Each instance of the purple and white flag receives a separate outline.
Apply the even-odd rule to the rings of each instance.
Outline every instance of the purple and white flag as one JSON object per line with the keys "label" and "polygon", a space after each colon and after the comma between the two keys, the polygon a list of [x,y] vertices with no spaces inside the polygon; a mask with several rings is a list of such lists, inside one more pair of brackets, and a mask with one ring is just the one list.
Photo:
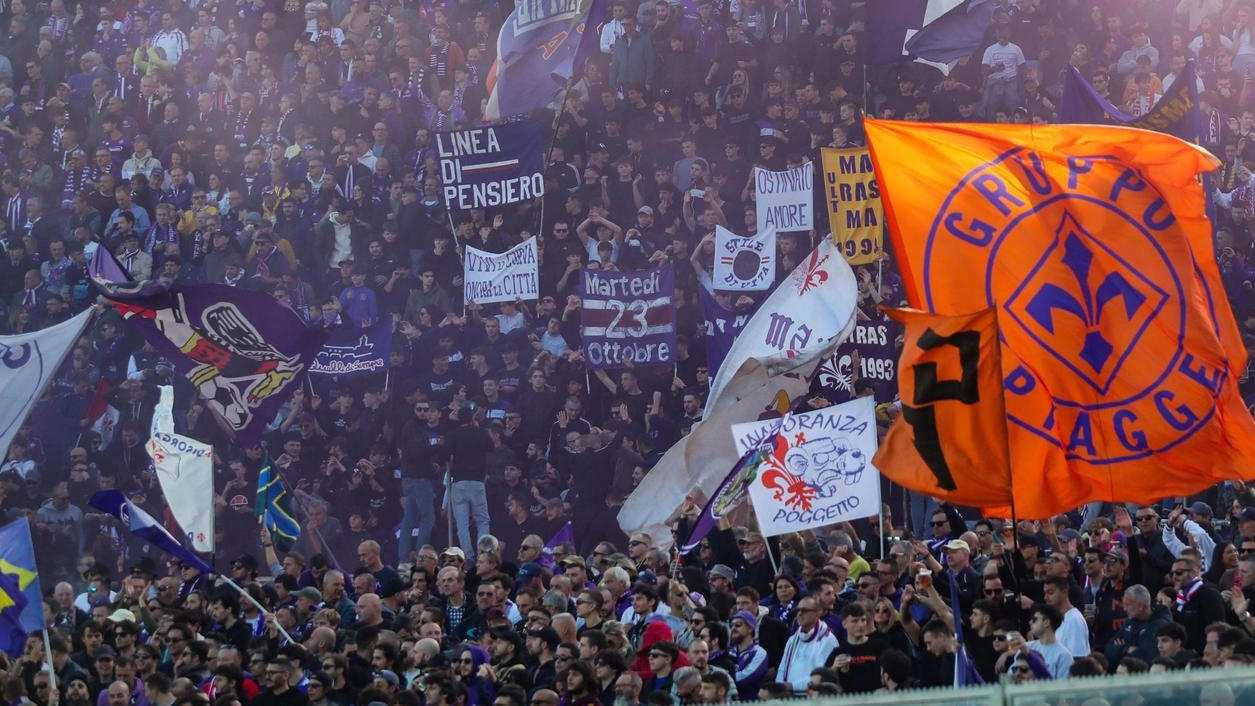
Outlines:
{"label": "purple and white flag", "polygon": [[141,508],[130,501],[120,490],[111,489],[96,492],[89,501],[90,506],[119,520],[123,527],[132,533],[182,562],[195,568],[204,574],[215,573],[214,569],[198,556],[183,546],[154,518]]}
{"label": "purple and white flag", "polygon": [[445,200],[451,209],[462,210],[500,206],[532,199],[544,195],[543,176],[548,125],[539,120],[531,119],[499,125],[435,134],[436,149],[439,157]]}
{"label": "purple and white flag", "polygon": [[198,552],[212,553],[215,548],[214,529],[213,450],[212,446],[174,432],[173,415],[173,386],[162,385],[160,389],[160,397],[153,414],[150,437],[146,446],[165,499],[186,540]]}
{"label": "purple and white flag", "polygon": [[682,541],[679,548],[684,553],[692,551],[718,524],[723,515],[736,508],[748,494],[749,486],[756,476],[759,466],[770,450],[772,441],[770,436],[766,441],[745,451],[716,491],[708,501],[690,530],[688,537]]}
{"label": "purple and white flag", "polygon": [[846,337],[853,328],[858,296],[858,287],[853,271],[828,238],[824,238],[819,245],[762,304],[734,343],[716,377],[712,381],[708,404],[714,404],[734,379],[752,372],[744,366],[761,366],[769,377],[802,367],[828,352]]}
{"label": "purple and white flag", "polygon": [[628,359],[636,366],[671,364],[676,360],[676,331],[673,299],[675,288],[673,267],[668,264],[651,269],[619,272],[586,269],[581,272],[580,295],[582,300],[581,321],[585,363],[590,368],[621,368]]}
{"label": "purple and white flag", "polygon": [[769,230],[750,237],[740,236],[720,226],[716,226],[716,244],[713,283],[714,289],[729,291],[762,291],[770,289],[775,282],[776,264],[776,230]]}
{"label": "purple and white flag", "polygon": [[553,553],[559,544],[566,543],[574,544],[575,539],[571,522],[567,522],[560,528],[555,533],[545,544],[538,562],[541,566],[547,569],[552,569],[554,565]]}
{"label": "purple and white flag", "polygon": [[389,366],[392,344],[392,322],[390,318],[386,318],[365,330],[342,325],[332,330],[326,342],[316,355],[309,368],[311,374],[344,376],[383,372]]}
{"label": "purple and white flag", "polygon": [[91,275],[126,322],[175,367],[198,392],[209,408],[226,422],[242,445],[256,441],[293,390],[300,388],[315,357],[326,338],[325,331],[308,327],[296,313],[266,293],[243,290],[219,284],[184,285],[146,282],[137,287],[122,281],[122,287],[114,287],[107,264],[114,259],[106,254],[107,260],[93,260]]}

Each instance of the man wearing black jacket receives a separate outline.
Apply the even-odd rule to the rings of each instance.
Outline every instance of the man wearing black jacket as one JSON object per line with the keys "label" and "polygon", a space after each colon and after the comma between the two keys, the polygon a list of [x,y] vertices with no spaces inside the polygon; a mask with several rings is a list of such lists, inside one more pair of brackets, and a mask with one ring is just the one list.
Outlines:
{"label": "man wearing black jacket", "polygon": [[[614,478],[615,460],[625,438],[622,430],[616,431],[608,443],[602,444],[601,430],[593,429],[588,433],[572,437],[573,442],[554,452],[551,447],[551,459],[555,460],[563,477],[572,477],[580,501],[574,504],[573,533],[580,543],[579,552],[584,553],[603,538],[602,529],[593,523],[606,507],[606,497]],[[559,428],[572,428],[563,413],[559,413]]]}
{"label": "man wearing black jacket", "polygon": [[1173,620],[1186,629],[1185,647],[1197,654],[1202,654],[1205,641],[1207,625],[1225,620],[1226,612],[1224,599],[1216,588],[1203,582],[1197,560],[1190,555],[1183,555],[1173,562],[1171,576],[1177,590],[1177,598],[1173,613]]}
{"label": "man wearing black jacket", "polygon": [[[413,406],[414,417],[405,423],[400,437],[403,515],[398,546],[398,563],[410,562],[410,555],[429,541],[434,524],[435,484],[439,481],[440,471],[437,466],[445,457],[440,406],[427,400],[419,400]],[[412,536],[414,528],[418,528],[418,536]]]}
{"label": "man wearing black jacket", "polygon": [[306,695],[290,686],[289,679],[292,668],[290,663],[282,659],[276,659],[265,665],[265,680],[267,687],[264,691],[253,699],[250,703],[257,706],[307,706],[309,701]]}

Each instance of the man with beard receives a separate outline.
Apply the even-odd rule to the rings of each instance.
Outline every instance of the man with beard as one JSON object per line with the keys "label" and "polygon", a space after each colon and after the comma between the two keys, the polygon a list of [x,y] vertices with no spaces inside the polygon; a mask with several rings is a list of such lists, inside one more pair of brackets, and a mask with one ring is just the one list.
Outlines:
{"label": "man with beard", "polygon": [[221,643],[230,644],[242,651],[246,651],[253,636],[252,628],[246,623],[238,619],[240,607],[238,597],[233,594],[223,593],[216,597],[210,605],[210,616],[215,626],[209,632],[218,636]]}
{"label": "man with beard", "polygon": [[179,677],[186,678],[196,685],[205,681],[210,675],[207,664],[208,656],[208,647],[206,643],[188,641],[176,657],[174,664],[175,674]]}
{"label": "man with beard", "polygon": [[125,682],[119,681],[115,681],[107,688],[107,696],[108,706],[130,706],[131,690]]}
{"label": "man with beard", "polygon": [[640,697],[643,681],[640,675],[630,670],[620,674],[615,683],[615,697],[612,706],[640,706]]}
{"label": "man with beard", "polygon": [[522,638],[512,628],[494,628],[491,633],[494,638],[492,649],[492,660],[491,665],[495,675],[495,684],[513,684],[529,690],[531,686],[531,680],[522,657],[524,646]]}
{"label": "man with beard", "polygon": [[251,706],[306,706],[308,702],[308,696],[291,687],[289,678],[292,670],[291,664],[287,660],[279,658],[266,664],[265,671],[266,690],[250,702]]}
{"label": "man with beard", "polygon": [[86,677],[77,674],[64,684],[65,696],[64,706],[91,706],[90,693]]}
{"label": "man with beard", "polygon": [[[697,670],[702,677],[703,681],[712,674],[719,674],[726,678],[728,685],[723,689],[731,699],[736,700],[737,696],[735,684],[727,671],[709,662],[710,652],[709,644],[704,640],[699,638],[690,643],[687,652],[689,664]],[[823,652],[823,656],[827,657],[827,652]],[[837,643],[833,639],[833,647]]]}

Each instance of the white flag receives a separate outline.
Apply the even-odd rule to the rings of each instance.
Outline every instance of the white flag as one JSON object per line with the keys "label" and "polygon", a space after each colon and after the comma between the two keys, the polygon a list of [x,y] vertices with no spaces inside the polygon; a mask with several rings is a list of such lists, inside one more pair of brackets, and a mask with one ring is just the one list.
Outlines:
{"label": "white flag", "polygon": [[776,262],[776,232],[771,230],[748,237],[739,236],[720,226],[716,226],[716,241],[713,286],[715,290],[749,291],[761,291],[769,289],[775,280]]}
{"label": "white flag", "polygon": [[0,406],[0,450],[7,454],[11,441],[53,377],[65,357],[91,319],[92,314],[90,309],[66,321],[46,329],[13,336],[0,336],[0,388],[3,392],[3,402]]}
{"label": "white flag", "polygon": [[689,435],[669,449],[628,498],[617,517],[624,533],[646,532],[661,546],[670,543],[667,523],[686,495],[708,499],[740,457],[730,428],[735,424],[754,421],[769,408],[782,413],[792,400],[808,391],[808,377],[827,354],[853,330],[858,291],[854,273],[827,237],[763,303],[732,346],[713,383],[705,405],[706,417]]}
{"label": "white flag", "polygon": [[848,335],[854,325],[858,299],[858,285],[853,271],[828,238],[824,238],[819,245],[762,304],[731,347],[711,386],[706,408],[719,401],[721,396],[734,378],[744,378],[753,368],[742,370],[747,366],[762,366],[769,377],[807,365],[836,345]]}
{"label": "white flag", "polygon": [[498,254],[480,250],[469,246],[465,246],[464,279],[464,301],[482,304],[521,300],[535,300],[539,298],[538,259],[537,238],[530,238],[506,252]]}
{"label": "white flag", "polygon": [[741,454],[757,446],[779,426],[780,431],[770,455],[763,462],[748,490],[763,536],[771,536],[814,529],[876,514],[880,511],[880,474],[871,464],[878,446],[873,397],[864,396],[843,404],[787,417],[781,426],[778,419],[733,425],[732,432]]}
{"label": "white flag", "polygon": [[786,408],[789,400],[806,392],[808,386],[805,376],[798,372],[770,378],[759,374],[755,388],[738,385],[738,403],[722,405],[706,405],[706,418],[688,435],[672,446],[645,476],[627,499],[617,516],[620,527],[627,534],[638,532],[649,534],[658,545],[664,547],[672,543],[667,524],[686,496],[692,496],[700,507],[714,493],[740,457],[731,434],[732,424],[755,421],[768,408],[779,412]]}
{"label": "white flag", "polygon": [[183,537],[198,552],[214,552],[213,470],[211,446],[174,432],[173,415],[173,387],[163,385],[160,389],[160,398],[154,410],[151,433],[147,448],[163,492],[171,511],[184,533]]}
{"label": "white flag", "polygon": [[757,232],[764,233],[769,231],[786,232],[809,231],[814,228],[813,215],[814,190],[813,186],[814,162],[807,162],[797,167],[779,172],[754,167],[755,189],[754,197],[757,219]]}
{"label": "white flag", "polygon": [[108,382],[102,379],[96,383],[94,395],[87,412],[87,418],[91,423],[91,429],[101,436],[101,449],[107,449],[113,439],[120,416],[119,411],[108,402],[107,396],[110,386]]}

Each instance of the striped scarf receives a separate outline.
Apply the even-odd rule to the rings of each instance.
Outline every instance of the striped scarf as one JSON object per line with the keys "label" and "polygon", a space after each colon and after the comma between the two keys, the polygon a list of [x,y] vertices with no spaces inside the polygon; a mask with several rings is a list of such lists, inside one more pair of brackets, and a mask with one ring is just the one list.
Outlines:
{"label": "striped scarf", "polygon": [[449,44],[447,43],[442,46],[432,46],[427,68],[433,71],[436,77],[441,78],[446,78],[448,74],[448,62]]}

